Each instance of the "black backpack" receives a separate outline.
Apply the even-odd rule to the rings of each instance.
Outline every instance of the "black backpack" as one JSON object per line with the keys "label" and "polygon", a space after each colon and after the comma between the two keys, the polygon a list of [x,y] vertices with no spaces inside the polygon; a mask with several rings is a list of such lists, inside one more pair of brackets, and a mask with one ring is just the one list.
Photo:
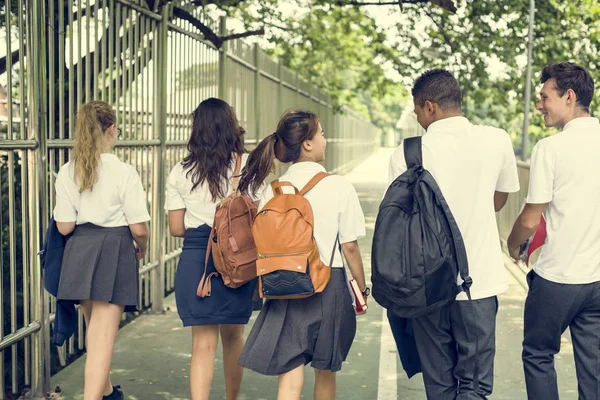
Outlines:
{"label": "black backpack", "polygon": [[[388,189],[380,206],[376,222],[372,250],[372,291],[374,299],[383,307],[402,317],[410,318],[424,315],[453,301],[459,292],[464,290],[470,300],[469,287],[473,284],[468,272],[468,262],[463,240],[457,224],[434,178],[422,165],[421,136],[404,140],[404,155],[408,169],[394,181]],[[456,280],[459,274],[464,282],[460,287]]]}

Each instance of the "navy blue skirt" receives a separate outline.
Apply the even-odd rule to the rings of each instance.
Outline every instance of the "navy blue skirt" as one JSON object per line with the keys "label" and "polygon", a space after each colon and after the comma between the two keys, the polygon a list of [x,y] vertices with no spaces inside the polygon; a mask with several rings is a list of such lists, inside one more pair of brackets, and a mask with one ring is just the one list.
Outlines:
{"label": "navy blue skirt", "polygon": [[[186,230],[182,252],[177,268],[175,282],[175,292],[177,309],[184,326],[230,324],[247,324],[252,313],[253,304],[252,297],[257,283],[256,279],[247,283],[239,288],[233,289],[225,286],[220,276],[212,278],[211,283],[212,287],[211,296],[203,298],[196,295],[197,288],[204,271],[204,262],[211,228],[205,224],[198,228]],[[207,269],[206,275],[216,271],[211,255]]]}

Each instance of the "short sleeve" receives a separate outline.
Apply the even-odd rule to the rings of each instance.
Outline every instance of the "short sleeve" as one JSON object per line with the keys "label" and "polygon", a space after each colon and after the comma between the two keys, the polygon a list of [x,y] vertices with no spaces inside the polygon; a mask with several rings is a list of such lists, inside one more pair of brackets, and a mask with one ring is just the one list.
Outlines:
{"label": "short sleeve", "polygon": [[123,198],[123,212],[129,225],[148,221],[151,219],[147,209],[146,195],[140,178],[136,171],[132,169],[127,180],[126,185],[125,194]]}
{"label": "short sleeve", "polygon": [[554,163],[555,165],[554,155],[550,148],[548,148],[546,140],[542,140],[533,148],[530,166],[529,187],[526,202],[530,204],[543,204],[548,203],[553,200],[554,178]]}
{"label": "short sleeve", "polygon": [[403,144],[400,145],[394,152],[390,157],[389,166],[388,181],[388,185],[392,183],[395,179],[407,170],[407,168],[404,156]]}
{"label": "short sleeve", "polygon": [[351,242],[363,237],[366,235],[365,220],[363,212],[356,192],[351,183],[346,181],[346,189],[341,199],[339,218],[339,239],[341,244]]}
{"label": "short sleeve", "polygon": [[166,186],[166,192],[165,211],[182,209],[186,208],[185,202],[180,192],[179,191],[177,183],[183,172],[183,171],[179,164],[176,164],[172,170],[167,179]]}
{"label": "short sleeve", "polygon": [[520,187],[517,167],[515,155],[512,147],[512,143],[508,134],[503,131],[503,138],[502,149],[503,159],[501,168],[496,185],[496,191],[506,193],[513,193],[519,191]]}
{"label": "short sleeve", "polygon": [[56,201],[53,215],[56,222],[75,222],[77,219],[77,212],[68,195],[64,180],[65,179],[63,169],[60,170],[55,182]]}

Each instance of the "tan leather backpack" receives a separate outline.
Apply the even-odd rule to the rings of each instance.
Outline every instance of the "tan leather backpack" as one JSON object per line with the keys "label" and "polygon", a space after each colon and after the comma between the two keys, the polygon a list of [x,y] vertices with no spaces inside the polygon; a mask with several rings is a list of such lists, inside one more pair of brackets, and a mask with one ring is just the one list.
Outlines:
{"label": "tan leather backpack", "polygon": [[[293,299],[304,298],[323,291],[328,283],[331,275],[330,267],[321,262],[319,251],[314,238],[314,219],[312,207],[304,195],[329,174],[320,172],[311,179],[302,190],[298,191],[290,182],[281,182],[277,180],[271,184],[274,196],[256,216],[252,229],[254,239],[258,253],[257,268],[257,273],[259,280],[259,293],[262,298],[271,299]],[[284,194],[281,188],[287,186],[294,188],[295,194]]]}
{"label": "tan leather backpack", "polygon": [[[233,174],[232,193],[220,202],[217,206],[206,253],[204,272],[197,290],[197,295],[201,297],[211,296],[211,279],[220,275],[225,285],[232,288],[239,287],[256,277],[256,264],[257,252],[254,241],[251,228],[257,209],[253,199],[247,194],[238,193],[241,165],[241,155],[237,154],[235,169]],[[216,272],[206,275],[207,263],[212,252]]]}

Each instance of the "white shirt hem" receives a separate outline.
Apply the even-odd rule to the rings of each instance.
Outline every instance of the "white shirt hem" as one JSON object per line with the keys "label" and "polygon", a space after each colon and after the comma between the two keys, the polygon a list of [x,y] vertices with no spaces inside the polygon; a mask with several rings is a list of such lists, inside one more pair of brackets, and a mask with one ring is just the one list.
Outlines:
{"label": "white shirt hem", "polygon": [[[485,290],[471,291],[471,300],[477,300],[486,298],[496,296],[503,293],[508,290],[508,285],[506,282],[505,284],[492,287]],[[459,301],[469,301],[465,292],[462,292],[457,295],[456,300]]]}
{"label": "white shirt hem", "polygon": [[554,275],[534,267],[533,269],[537,275],[547,280],[555,283],[564,284],[587,284],[596,282],[600,282],[600,276],[592,276],[571,278],[567,277]]}

